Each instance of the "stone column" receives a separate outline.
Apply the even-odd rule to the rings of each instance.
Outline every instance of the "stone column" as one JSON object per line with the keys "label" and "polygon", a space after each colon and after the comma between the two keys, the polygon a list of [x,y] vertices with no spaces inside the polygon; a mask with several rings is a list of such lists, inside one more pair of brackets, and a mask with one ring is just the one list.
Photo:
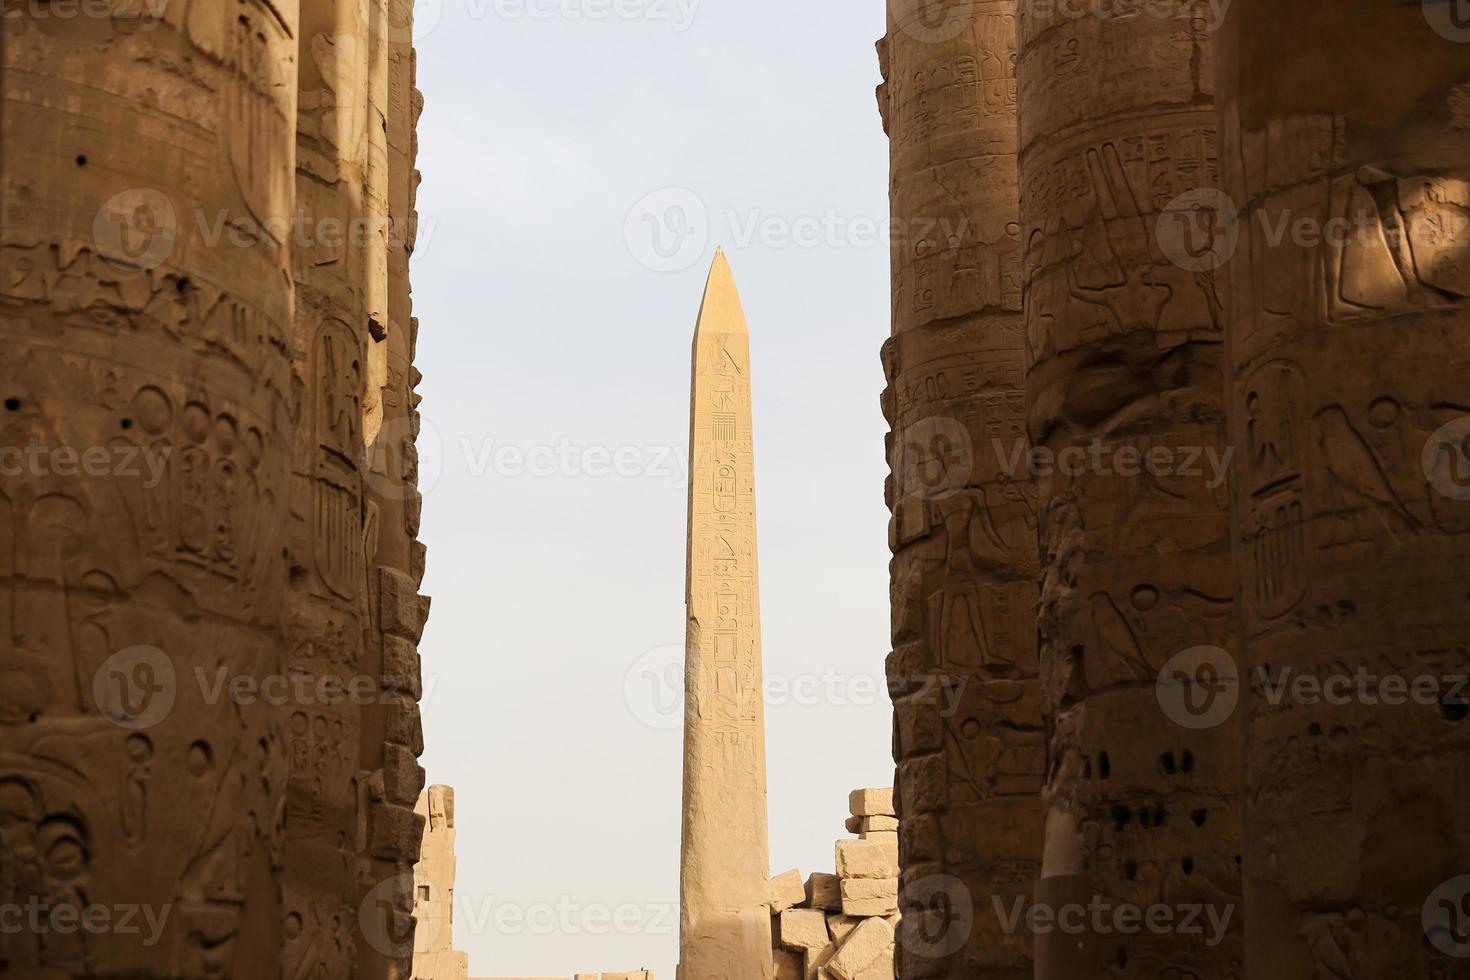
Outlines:
{"label": "stone column", "polygon": [[[413,810],[425,778],[416,758],[424,748],[417,701],[423,692],[418,647],[431,602],[418,591],[424,575],[426,548],[417,539],[423,502],[419,490],[419,374],[413,363],[419,321],[412,314],[407,272],[417,220],[414,128],[423,105],[414,83],[412,0],[370,0],[373,65],[368,100],[368,160],[365,208],[364,291],[369,336],[366,440],[364,536],[370,628],[364,671],[380,679],[382,699],[363,710],[362,754],[367,868],[375,889],[394,882],[386,897],[392,908],[391,942],[359,949],[359,971],[367,976],[410,977],[412,945],[412,868],[418,857],[422,820]],[[366,913],[376,929],[378,913]]]}
{"label": "stone column", "polygon": [[891,145],[893,336],[884,346],[884,413],[892,428],[888,446],[893,650],[886,667],[895,704],[895,739],[902,874],[898,966],[902,978],[1031,978],[1031,943],[1024,931],[1004,932],[993,907],[1030,895],[1041,849],[1039,793],[1043,767],[1035,640],[1037,562],[1034,491],[1025,468],[1021,248],[1016,155],[1015,4],[1009,0],[889,0],[889,34],[879,46],[884,78],[878,99]]}
{"label": "stone column", "polygon": [[1245,869],[1247,976],[1455,976],[1463,945],[1470,850],[1467,710],[1455,676],[1464,674],[1470,622],[1464,570],[1470,557],[1470,231],[1470,27],[1447,0],[1408,4],[1352,0],[1325,6],[1235,0],[1220,36],[1219,85],[1227,191],[1239,217],[1213,246],[1229,259],[1232,438],[1241,455],[1233,502],[1235,555],[1242,575],[1239,618],[1250,680],[1246,736]]}
{"label": "stone column", "polygon": [[1184,0],[1139,4],[1067,5],[1021,0],[1019,61],[1022,201],[1026,241],[1027,405],[1038,473],[1043,577],[1039,634],[1048,749],[1046,841],[1037,901],[1059,912],[1068,904],[1172,908],[1206,905],[1233,928],[1222,936],[1170,927],[1125,932],[1089,913],[1081,936],[1054,929],[1037,938],[1037,980],[1100,976],[1114,969],[1151,976],[1175,971],[1203,978],[1235,977],[1239,960],[1237,752],[1227,701],[1200,701],[1189,683],[1217,669],[1229,679],[1233,579],[1228,531],[1228,480],[1222,364],[1223,292],[1211,263],[1197,262],[1180,230],[1219,182],[1208,4]]}
{"label": "stone column", "polygon": [[770,980],[773,968],[767,886],[769,863],[766,764],[756,527],[749,338],[744,312],[727,260],[721,250],[711,270],[693,341],[688,532],[686,696],[681,866],[680,980]]}
{"label": "stone column", "polygon": [[232,3],[112,4],[80,11],[49,4],[6,5],[0,200],[0,447],[29,451],[21,471],[0,476],[0,888],[0,903],[103,908],[162,919],[160,935],[149,929],[0,934],[0,961],[19,975],[157,978],[272,978],[280,975],[282,846],[287,774],[284,718],[262,700],[232,703],[223,683],[283,674],[293,406],[290,353],[292,306],[288,229],[293,202],[297,5],[293,0],[244,0]]}

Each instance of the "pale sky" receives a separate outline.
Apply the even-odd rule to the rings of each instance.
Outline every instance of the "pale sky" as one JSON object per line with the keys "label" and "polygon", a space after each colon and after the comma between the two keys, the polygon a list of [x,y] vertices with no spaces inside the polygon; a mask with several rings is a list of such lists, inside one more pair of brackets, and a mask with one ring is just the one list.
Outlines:
{"label": "pale sky", "polygon": [[879,80],[874,44],[884,27],[880,0],[419,0],[419,83],[428,104],[420,128],[421,232],[413,267],[423,402],[425,589],[435,600],[423,644],[428,778],[456,787],[459,865],[455,938],[477,976],[556,976],[647,967],[673,980],[677,946],[682,711],[672,684],[682,661],[690,338],[715,245],[726,247],[751,325],[765,665],[774,687],[767,707],[772,869],[831,870],[851,788],[891,785],[890,708],[882,680],[889,631],[880,346],[888,332],[887,151],[872,90]]}

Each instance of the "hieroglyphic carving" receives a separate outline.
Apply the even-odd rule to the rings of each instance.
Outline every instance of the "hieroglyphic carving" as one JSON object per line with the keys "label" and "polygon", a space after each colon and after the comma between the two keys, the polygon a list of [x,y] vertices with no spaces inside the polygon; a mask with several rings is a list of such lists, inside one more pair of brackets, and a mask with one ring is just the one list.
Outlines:
{"label": "hieroglyphic carving", "polygon": [[[413,208],[414,177],[412,154],[384,152],[385,140],[409,147],[419,105],[412,77],[411,4],[337,1],[313,3],[303,14],[297,186],[304,222],[340,222],[349,230],[344,247],[336,235],[307,236],[294,261],[298,297],[294,351],[303,399],[297,433],[296,564],[292,634],[293,668],[313,679],[336,678],[370,696],[304,706],[290,717],[292,858],[287,877],[287,972],[293,976],[380,976],[408,968],[413,942],[396,927],[408,919],[409,889],[380,888],[405,875],[417,857],[418,835],[412,809],[424,776],[415,759],[423,747],[416,700],[421,692],[416,646],[428,604],[417,594],[423,551],[416,541],[418,501],[413,448],[418,421],[410,381],[414,325],[409,310],[406,255],[387,255],[382,230],[390,207],[399,215]],[[381,895],[397,891],[390,929],[377,919]],[[389,104],[389,88],[416,96]]]}
{"label": "hieroglyphic carving", "polygon": [[[1233,588],[1224,475],[1202,466],[1186,471],[1181,460],[1226,460],[1222,370],[1222,291],[1209,264],[1177,261],[1161,243],[1160,222],[1180,195],[1218,187],[1219,155],[1211,94],[1198,78],[1211,53],[1201,5],[1184,1],[1090,9],[1081,15],[1022,0],[1019,68],[1030,436],[1054,455],[1099,446],[1108,450],[1078,468],[1054,467],[1039,475],[1043,583],[1039,624],[1042,694],[1048,741],[1046,844],[1038,901],[1055,904],[1097,896],[1110,904],[1207,904],[1236,912],[1238,832],[1232,797],[1238,776],[1233,730],[1183,728],[1161,710],[1155,689],[1162,670],[1173,656],[1198,647],[1223,647],[1229,642]],[[1238,931],[1212,946],[1201,933],[1047,933],[1037,938],[1037,978],[1053,980],[1098,976],[1123,966],[1150,976],[1166,971],[1215,980],[1233,977],[1239,954]],[[1115,463],[1120,451],[1179,464],[1126,470]]]}
{"label": "hieroglyphic carving", "polygon": [[[1470,414],[1467,273],[1470,238],[1470,134],[1454,124],[1454,94],[1470,77],[1465,45],[1437,35],[1429,20],[1448,5],[1401,6],[1353,0],[1325,9],[1236,0],[1218,36],[1222,172],[1238,216],[1239,248],[1230,262],[1229,374],[1232,441],[1242,449],[1233,502],[1241,587],[1242,673],[1247,672],[1244,885],[1252,914],[1245,925],[1247,976],[1464,976],[1464,965],[1427,943],[1421,913],[1438,887],[1470,862],[1462,761],[1470,747],[1466,708],[1448,679],[1465,673],[1467,622],[1463,571],[1470,549],[1470,507],[1455,479],[1470,458],[1455,431]],[[1294,61],[1287,35],[1368,45],[1327,61]],[[1268,688],[1286,676],[1329,685],[1341,677],[1349,696],[1303,700]],[[1394,701],[1383,679],[1430,682],[1431,699]]]}
{"label": "hieroglyphic carving", "polygon": [[0,473],[0,889],[5,901],[152,913],[158,930],[25,930],[0,937],[0,961],[19,976],[278,977],[274,953],[287,778],[283,722],[267,704],[231,704],[215,682],[283,672],[292,388],[286,347],[292,304],[285,249],[267,234],[207,241],[195,212],[246,230],[291,209],[289,127],[252,124],[232,133],[232,120],[289,118],[295,85],[295,4],[249,1],[230,5],[168,4],[144,32],[120,4],[106,16],[66,17],[33,5],[6,9],[4,174],[6,220],[0,234],[0,446],[32,462]]}
{"label": "hieroglyphic carving", "polygon": [[[1015,2],[968,0],[941,5],[891,0],[888,36],[878,45],[885,80],[878,99],[891,144],[893,336],[884,346],[884,413],[890,424],[888,502],[891,512],[893,651],[886,666],[894,705],[904,915],[925,923],[897,951],[899,975],[908,978],[1031,977],[1031,943],[1024,931],[1006,933],[992,914],[976,914],[973,922],[929,921],[953,911],[932,907],[936,894],[957,902],[961,888],[977,909],[1030,894],[1041,852],[1039,786],[1043,771],[1034,623],[1037,599],[1034,490],[1027,472],[1021,303],[1022,237],[1018,219]],[[961,943],[932,942],[920,936],[961,936]]]}
{"label": "hieroglyphic carving", "polygon": [[769,863],[764,718],[757,555],[749,337],[745,318],[727,260],[720,251],[711,270],[693,342],[688,533],[685,749],[681,876],[680,980],[759,980],[772,976],[771,939],[766,884]]}

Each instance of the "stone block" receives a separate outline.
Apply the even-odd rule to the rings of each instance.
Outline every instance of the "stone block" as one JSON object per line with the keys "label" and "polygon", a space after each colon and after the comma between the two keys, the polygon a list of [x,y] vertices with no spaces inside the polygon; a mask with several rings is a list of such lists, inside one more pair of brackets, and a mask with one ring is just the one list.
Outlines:
{"label": "stone block", "polygon": [[869,917],[890,915],[898,910],[898,879],[844,879],[841,883],[844,915]]}
{"label": "stone block", "polygon": [[836,843],[836,865],[838,876],[843,879],[881,879],[896,878],[899,873],[898,852],[896,838],[891,845],[865,840],[844,840]]}
{"label": "stone block", "polygon": [[804,964],[802,954],[779,950],[774,953],[774,980],[804,980]]}
{"label": "stone block", "polygon": [[865,920],[840,914],[828,915],[828,930],[834,942],[841,945],[858,925]]}
{"label": "stone block", "polygon": [[870,918],[864,920],[853,930],[826,966],[827,971],[839,980],[856,980],[860,974],[886,955],[891,964],[894,933],[888,922],[881,918]]}
{"label": "stone block", "polygon": [[864,841],[874,842],[886,846],[890,846],[896,855],[898,847],[898,834],[896,830],[894,831],[875,831],[865,832],[861,838]]}
{"label": "stone block", "polygon": [[803,904],[806,899],[806,892],[799,871],[794,869],[770,879],[768,889],[768,904],[772,913],[779,913]]}
{"label": "stone block", "polygon": [[862,789],[853,791],[849,798],[850,813],[857,817],[880,816],[896,816],[892,788],[882,788],[880,789]]}
{"label": "stone block", "polygon": [[825,913],[819,910],[801,909],[787,909],[780,914],[779,931],[782,948],[789,951],[798,952],[823,947],[828,944],[831,938],[827,928]]}
{"label": "stone block", "polygon": [[414,642],[406,638],[390,634],[384,634],[382,647],[383,653],[381,682],[385,690],[401,692],[410,696],[416,701],[421,698],[421,659]]}
{"label": "stone block", "polygon": [[840,911],[842,904],[840,880],[836,875],[820,872],[816,872],[809,877],[805,886],[805,904],[812,908],[834,911]]}

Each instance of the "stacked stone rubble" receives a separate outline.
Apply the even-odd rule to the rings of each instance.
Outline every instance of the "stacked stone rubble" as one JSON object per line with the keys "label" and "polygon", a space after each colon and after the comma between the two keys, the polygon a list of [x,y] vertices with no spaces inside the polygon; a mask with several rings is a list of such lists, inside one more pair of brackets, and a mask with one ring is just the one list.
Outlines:
{"label": "stacked stone rubble", "polygon": [[847,830],[858,835],[857,839],[839,840],[835,847],[835,874],[815,872],[803,883],[798,871],[790,871],[771,878],[769,907],[772,915],[774,974],[776,980],[893,980],[897,930],[900,921],[898,903],[899,878],[898,825],[891,789],[866,789],[852,792]]}
{"label": "stacked stone rubble", "polygon": [[[0,660],[0,809],[24,831],[0,843],[0,866],[13,866],[31,836],[79,859],[65,886],[7,885],[2,900],[170,909],[162,942],[145,950],[123,929],[62,942],[0,937],[0,963],[97,977],[406,977],[412,949],[409,873],[419,847],[419,637],[427,614],[412,441],[417,428],[407,270],[414,230],[413,134],[417,116],[408,0],[174,0],[165,4],[112,4],[80,16],[43,4],[6,5],[0,311],[4,387],[0,444],[87,448],[159,463],[73,478],[23,473],[0,484],[0,606],[8,611]],[[232,700],[227,684],[238,679],[290,695]]]}

